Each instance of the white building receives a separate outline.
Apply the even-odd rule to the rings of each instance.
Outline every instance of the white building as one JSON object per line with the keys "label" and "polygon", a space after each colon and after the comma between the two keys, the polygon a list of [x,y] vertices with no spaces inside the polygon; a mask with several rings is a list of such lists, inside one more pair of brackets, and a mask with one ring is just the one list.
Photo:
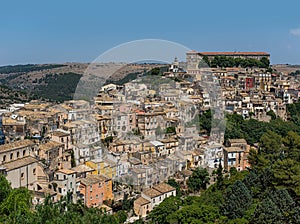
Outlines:
{"label": "white building", "polygon": [[223,167],[224,167],[223,160],[223,149],[222,145],[216,144],[212,144],[214,145],[208,145],[203,147],[204,155],[204,164],[206,167],[213,168],[217,168],[220,162]]}
{"label": "white building", "polygon": [[76,202],[76,172],[72,170],[68,169],[61,169],[57,171],[56,171],[54,176],[54,180],[53,182],[57,184],[56,191],[57,192],[59,197],[67,196],[67,195],[69,192],[72,197],[73,201]]}

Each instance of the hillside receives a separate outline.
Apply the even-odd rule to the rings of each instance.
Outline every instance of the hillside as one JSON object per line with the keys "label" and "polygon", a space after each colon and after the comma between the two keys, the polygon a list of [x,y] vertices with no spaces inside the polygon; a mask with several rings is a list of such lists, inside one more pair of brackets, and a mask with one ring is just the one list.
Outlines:
{"label": "hillside", "polygon": [[13,103],[22,103],[27,102],[31,100],[37,98],[33,95],[31,95],[21,91],[16,91],[6,86],[0,86],[0,108],[4,108]]}
{"label": "hillside", "polygon": [[296,65],[282,64],[274,64],[276,65],[272,65],[272,67],[275,71],[280,72],[286,75],[291,74],[289,73],[293,73],[297,71],[300,71],[300,65]]}
{"label": "hillside", "polygon": [[[86,82],[95,82],[90,77],[105,77],[107,83],[112,82],[117,83],[121,80],[120,84],[133,79],[139,74],[142,74],[154,68],[164,66],[159,64],[132,64],[128,65],[119,63],[101,63],[97,64],[79,63],[66,63],[64,64],[30,64],[26,65],[4,66],[0,67],[0,85],[5,87],[0,93],[0,97],[3,101],[0,101],[0,107],[4,107],[10,103],[27,101],[33,98],[41,98],[47,100],[60,102],[72,99],[78,83],[81,78]],[[96,88],[95,92],[102,86],[92,85],[93,88]],[[5,88],[11,90],[6,92]]]}

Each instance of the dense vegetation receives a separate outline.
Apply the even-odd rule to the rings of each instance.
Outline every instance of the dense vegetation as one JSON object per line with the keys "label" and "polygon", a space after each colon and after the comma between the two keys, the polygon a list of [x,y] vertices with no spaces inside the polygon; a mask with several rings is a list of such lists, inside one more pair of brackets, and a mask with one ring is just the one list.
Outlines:
{"label": "dense vegetation", "polygon": [[134,80],[139,76],[137,75],[146,76],[153,76],[162,75],[164,71],[165,72],[168,71],[168,66],[165,66],[161,67],[156,67],[148,71],[140,72],[133,72],[128,74],[124,77],[122,79],[116,80],[110,78],[107,80],[106,81],[104,85],[112,83],[119,85],[123,85],[126,83],[130,82]]}
{"label": "dense vegetation", "polygon": [[71,73],[65,73],[63,74],[47,74],[44,78],[39,80],[39,82],[43,82],[46,84],[44,85],[39,85],[35,91],[36,94],[44,98],[50,99],[51,101],[62,102],[66,100],[70,100],[73,99],[73,96],[76,90],[77,85],[79,81],[82,76],[81,74]]}
{"label": "dense vegetation", "polygon": [[[285,121],[275,115],[273,111],[268,114],[273,118],[270,122],[265,122],[250,118],[245,120],[241,115],[235,114],[226,114],[226,120],[225,141],[230,138],[244,138],[248,143],[252,145],[258,142],[263,134],[268,130],[270,130],[282,136],[286,136],[289,131],[293,131],[300,134],[300,102],[293,104],[287,105],[287,109],[289,120]],[[202,132],[210,133],[211,127],[211,121],[212,115],[210,109],[201,115],[199,119]]]}
{"label": "dense vegetation", "polygon": [[21,91],[17,91],[10,88],[6,86],[2,85],[0,85],[0,108],[5,108],[9,105],[13,103],[24,103],[29,101],[33,99],[37,99],[37,96],[28,94],[28,93]]}
{"label": "dense vegetation", "polygon": [[270,61],[265,57],[263,57],[259,60],[251,58],[245,58],[247,59],[240,58],[236,58],[224,56],[216,56],[211,60],[209,60],[207,56],[204,56],[203,59],[210,67],[241,67],[246,68],[251,67],[266,68],[266,69],[270,67]]}
{"label": "dense vegetation", "polygon": [[289,73],[290,76],[293,76],[300,75],[300,70],[297,70],[294,72]]}
{"label": "dense vegetation", "polygon": [[110,79],[109,77],[108,81],[107,79],[104,85],[112,83],[119,85],[124,85],[124,84],[136,79],[140,73],[138,72],[132,72],[134,73],[130,73],[126,75],[126,76],[121,79],[117,80]]}
{"label": "dense vegetation", "polygon": [[147,72],[146,75],[154,76],[161,75],[165,72],[167,72],[169,68],[168,66],[165,66],[161,67],[156,67]]}
{"label": "dense vegetation", "polygon": [[39,71],[43,70],[56,68],[65,66],[66,65],[56,64],[42,65],[30,64],[26,64],[28,65],[24,65],[4,66],[0,67],[0,73],[6,74],[15,73],[25,73],[35,71]]}

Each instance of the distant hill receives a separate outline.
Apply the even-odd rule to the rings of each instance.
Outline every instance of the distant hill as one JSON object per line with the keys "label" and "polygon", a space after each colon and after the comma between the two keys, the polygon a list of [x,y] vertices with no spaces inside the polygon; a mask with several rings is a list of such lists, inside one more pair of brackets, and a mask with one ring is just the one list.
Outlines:
{"label": "distant hill", "polygon": [[[156,67],[167,66],[162,64],[133,64],[101,63],[91,65],[87,63],[66,63],[62,64],[30,64],[24,65],[4,66],[0,67],[0,86],[3,86],[3,91],[0,91],[0,108],[10,103],[27,101],[30,99],[35,99],[37,98],[52,101],[63,102],[63,101],[72,99],[78,83],[80,79],[88,73],[97,76],[97,73],[105,73],[99,76],[105,76],[107,80],[106,83],[110,83],[110,82],[122,84],[135,78],[138,74],[143,74]],[[102,86],[93,86],[93,88],[99,88]],[[8,89],[12,93],[6,93]],[[85,80],[86,83],[89,80]]]}
{"label": "distant hill", "polygon": [[291,74],[289,73],[294,73],[298,71],[300,71],[300,65],[296,65],[284,64],[274,64],[276,65],[272,65],[272,69],[275,71],[280,72],[286,75]]}
{"label": "distant hill", "polygon": [[28,72],[39,71],[49,69],[57,68],[66,66],[67,65],[54,64],[44,65],[28,64],[26,65],[13,65],[15,66],[10,65],[8,66],[4,66],[0,67],[0,73],[4,74],[19,73],[24,73]]}
{"label": "distant hill", "polygon": [[27,102],[33,99],[36,99],[37,97],[33,95],[31,95],[21,91],[16,91],[6,86],[0,86],[0,108],[4,108],[13,103],[22,103]]}

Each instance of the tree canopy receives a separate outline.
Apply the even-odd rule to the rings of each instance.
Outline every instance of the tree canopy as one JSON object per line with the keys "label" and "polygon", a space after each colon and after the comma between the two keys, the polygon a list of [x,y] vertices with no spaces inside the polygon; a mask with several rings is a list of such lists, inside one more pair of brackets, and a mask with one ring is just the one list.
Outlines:
{"label": "tree canopy", "polygon": [[209,174],[207,170],[200,167],[198,167],[193,171],[192,175],[189,179],[187,183],[190,190],[191,189],[193,191],[198,191],[201,189],[205,190],[207,186],[208,183],[209,185]]}
{"label": "tree canopy", "polygon": [[209,58],[203,58],[204,61],[211,67],[241,67],[245,68],[250,67],[267,68],[266,69],[270,67],[270,62],[268,58],[266,57],[262,57],[260,60],[252,58],[236,58],[225,56],[215,56],[213,59],[209,60],[207,59]]}

